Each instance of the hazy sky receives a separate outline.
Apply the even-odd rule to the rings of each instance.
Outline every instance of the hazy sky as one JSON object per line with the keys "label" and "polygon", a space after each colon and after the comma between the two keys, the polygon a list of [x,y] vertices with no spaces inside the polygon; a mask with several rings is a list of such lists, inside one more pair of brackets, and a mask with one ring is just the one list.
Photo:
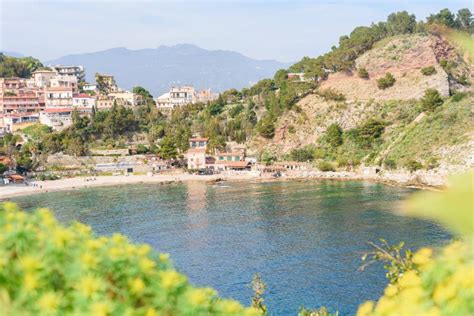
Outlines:
{"label": "hazy sky", "polygon": [[400,0],[396,1],[376,0],[351,1],[347,0],[299,1],[258,0],[216,1],[161,1],[157,0],[121,1],[112,0],[94,1],[83,1],[54,0],[44,1],[0,0],[0,50],[13,51],[37,57],[44,61],[68,54],[90,52],[116,47],[126,47],[131,49],[154,48],[160,45],[172,45],[180,43],[192,43],[207,49],[221,49],[237,51],[253,58],[286,61],[295,61],[306,55],[314,56],[326,51],[338,41],[339,36],[349,33],[355,26],[368,25],[374,21],[384,20],[390,12],[405,10],[414,13],[419,19],[446,7],[456,12],[459,8],[468,7],[473,11],[473,0]]}

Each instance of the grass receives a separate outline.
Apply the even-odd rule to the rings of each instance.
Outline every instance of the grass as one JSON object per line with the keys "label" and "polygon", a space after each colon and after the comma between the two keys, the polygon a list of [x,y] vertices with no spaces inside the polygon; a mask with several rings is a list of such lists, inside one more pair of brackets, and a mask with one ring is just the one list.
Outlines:
{"label": "grass", "polygon": [[50,128],[48,126],[39,123],[32,125],[25,128],[20,131],[27,135],[31,138],[36,140],[37,139],[50,132]]}

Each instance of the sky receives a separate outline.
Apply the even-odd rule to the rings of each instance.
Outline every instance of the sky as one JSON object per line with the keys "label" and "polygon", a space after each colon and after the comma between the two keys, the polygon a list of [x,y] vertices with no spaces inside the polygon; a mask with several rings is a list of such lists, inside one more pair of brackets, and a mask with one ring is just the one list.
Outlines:
{"label": "sky", "polygon": [[183,43],[194,44],[206,49],[219,49],[236,51],[252,58],[261,59],[274,59],[287,62],[297,61],[304,56],[316,56],[327,51],[338,42],[340,36],[351,32],[354,27],[384,20],[392,12],[407,10],[421,19],[446,7],[453,11],[466,7],[473,11],[473,0],[393,0],[361,0],[357,1],[343,0],[285,0],[234,0],[180,1],[140,0],[136,1],[106,0],[98,1],[80,0],[0,0],[0,51],[13,51],[45,61],[71,54],[93,52],[116,47],[125,47],[131,49],[155,48],[161,45],[173,45]]}

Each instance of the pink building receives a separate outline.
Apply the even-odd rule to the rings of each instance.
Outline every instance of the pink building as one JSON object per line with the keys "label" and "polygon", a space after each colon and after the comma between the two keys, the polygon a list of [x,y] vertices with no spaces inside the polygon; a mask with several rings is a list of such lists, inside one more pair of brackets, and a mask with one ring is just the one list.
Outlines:
{"label": "pink building", "polygon": [[190,147],[186,154],[187,162],[187,169],[202,169],[206,168],[206,153],[208,138],[190,138],[189,143]]}
{"label": "pink building", "polygon": [[45,89],[45,104],[46,108],[57,107],[69,107],[73,105],[72,103],[73,91],[71,88],[63,87],[50,87]]}
{"label": "pink building", "polygon": [[16,95],[4,95],[0,97],[0,113],[21,113],[19,112],[28,113],[34,113],[39,111],[44,108],[39,102],[38,96],[33,92],[28,92],[26,93],[19,93]]}

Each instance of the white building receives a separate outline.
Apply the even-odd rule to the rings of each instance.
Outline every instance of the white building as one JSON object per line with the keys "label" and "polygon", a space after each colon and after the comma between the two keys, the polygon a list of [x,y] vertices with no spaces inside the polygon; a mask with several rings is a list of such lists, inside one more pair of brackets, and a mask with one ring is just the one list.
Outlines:
{"label": "white building", "polygon": [[50,86],[53,87],[64,87],[69,88],[73,90],[73,92],[77,92],[78,90],[78,81],[77,77],[73,76],[63,75],[56,75],[50,79]]}
{"label": "white building", "polygon": [[37,70],[32,73],[31,80],[32,78],[33,82],[35,87],[41,88],[50,87],[51,85],[51,79],[57,75],[58,74],[54,71],[50,70]]}
{"label": "white building", "polygon": [[84,79],[85,75],[84,67],[82,66],[70,66],[60,65],[56,65],[54,66],[50,66],[53,70],[57,72],[59,75],[72,76],[77,77],[78,81],[82,81]]}
{"label": "white building", "polygon": [[91,108],[81,108],[83,107],[74,108],[68,107],[70,108],[48,108],[43,111],[39,113],[39,119],[40,123],[49,126],[55,130],[60,131],[72,125],[73,121],[72,118],[72,114],[75,110],[78,111],[81,116],[90,115],[92,110]]}
{"label": "white building", "polygon": [[91,91],[96,92],[97,90],[97,85],[95,84],[86,83],[82,85],[83,92],[84,91]]}
{"label": "white building", "polygon": [[75,107],[81,107],[92,108],[96,103],[96,98],[86,93],[76,93],[78,94],[73,94],[72,101],[72,105]]}
{"label": "white building", "polygon": [[63,87],[51,87],[45,89],[45,104],[46,108],[57,107],[70,107],[74,104],[72,102],[73,96],[73,91],[71,88]]}
{"label": "white building", "polygon": [[4,130],[5,132],[9,132],[11,133],[23,128],[27,127],[37,122],[39,118],[39,113],[10,113],[8,114],[0,114],[0,130]]}
{"label": "white building", "polygon": [[193,104],[197,102],[201,102],[206,103],[213,100],[217,99],[218,95],[211,93],[210,89],[200,91],[196,91],[193,86],[183,86],[179,87],[172,87],[169,92],[165,93],[157,98],[156,102],[158,109],[166,112],[182,106],[189,104]]}
{"label": "white building", "polygon": [[114,92],[108,93],[108,96],[113,97],[117,105],[122,105],[127,107],[133,107],[139,105],[141,100],[141,96],[129,91],[116,91],[118,92]]}

